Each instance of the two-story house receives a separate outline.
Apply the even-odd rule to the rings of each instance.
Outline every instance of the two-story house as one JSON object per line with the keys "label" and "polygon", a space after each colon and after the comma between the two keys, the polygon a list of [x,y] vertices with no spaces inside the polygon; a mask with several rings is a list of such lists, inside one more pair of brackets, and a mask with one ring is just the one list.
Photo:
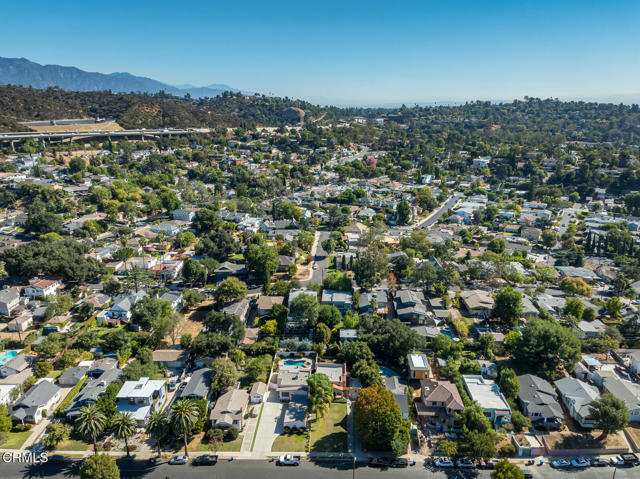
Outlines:
{"label": "two-story house", "polygon": [[591,402],[599,397],[599,393],[597,388],[575,378],[570,377],[566,377],[556,381],[554,383],[562,400],[569,411],[571,416],[581,427],[588,428],[595,428],[595,422],[590,415],[590,408]]}
{"label": "two-story house", "polygon": [[[427,308],[426,308],[424,295],[421,291],[401,290],[397,290],[394,297],[394,302],[397,316],[399,320],[416,324],[427,324]],[[433,321],[431,325],[435,325]]]}
{"label": "two-story house", "polygon": [[531,419],[533,426],[543,427],[547,429],[558,429],[561,427],[564,417],[561,405],[558,403],[556,391],[549,382],[537,376],[529,374],[518,376],[520,387],[518,398],[522,407],[524,414]]}
{"label": "two-story house", "polygon": [[129,412],[136,421],[139,427],[144,427],[151,412],[161,409],[166,400],[165,381],[159,380],[152,380],[147,377],[143,377],[136,381],[126,381],[116,396],[118,411],[122,413]]}
{"label": "two-story house", "polygon": [[118,295],[114,300],[113,304],[108,309],[106,312],[106,317],[117,323],[122,322],[129,322],[132,315],[133,306],[140,300],[146,296],[145,291],[140,291],[136,292],[132,292]]}
{"label": "two-story house", "polygon": [[40,279],[37,278],[29,280],[29,285],[24,289],[25,295],[32,299],[54,295],[55,295],[58,289],[62,284],[61,280],[45,279]]}
{"label": "two-story house", "polygon": [[408,376],[409,380],[420,380],[430,378],[432,374],[430,366],[426,355],[422,354],[408,354],[407,358]]}
{"label": "two-story house", "polygon": [[0,315],[6,316],[10,316],[15,309],[20,303],[20,294],[18,290],[14,288],[9,288],[0,290]]}
{"label": "two-story house", "polygon": [[343,314],[352,309],[353,296],[351,292],[344,291],[324,290],[321,297],[321,304],[326,305],[331,305],[336,307]]}
{"label": "two-story house", "polygon": [[122,375],[122,370],[116,368],[108,370],[103,373],[97,378],[91,378],[86,381],[79,394],[74,397],[71,405],[64,411],[68,420],[73,421],[80,415],[80,408],[96,403],[99,398],[105,393],[108,386],[113,382],[119,379]]}
{"label": "two-story house", "polygon": [[421,423],[439,430],[447,431],[454,427],[456,413],[461,412],[464,408],[464,404],[457,388],[454,384],[448,381],[440,381],[426,378],[420,381],[420,387],[421,395],[420,400],[415,402],[416,413]]}

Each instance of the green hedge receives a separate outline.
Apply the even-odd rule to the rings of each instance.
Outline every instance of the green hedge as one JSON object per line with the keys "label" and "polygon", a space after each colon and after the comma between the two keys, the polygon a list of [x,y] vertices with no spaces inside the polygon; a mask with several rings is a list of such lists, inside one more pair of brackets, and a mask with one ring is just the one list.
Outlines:
{"label": "green hedge", "polygon": [[56,409],[54,413],[55,416],[63,416],[66,409],[70,407],[73,399],[78,393],[88,378],[86,375],[85,377],[80,380],[67,395],[65,398]]}

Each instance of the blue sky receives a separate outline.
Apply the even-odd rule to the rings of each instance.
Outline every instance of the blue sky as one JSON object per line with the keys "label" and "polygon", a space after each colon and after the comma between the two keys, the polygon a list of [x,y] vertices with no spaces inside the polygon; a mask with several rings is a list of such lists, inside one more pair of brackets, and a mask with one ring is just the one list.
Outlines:
{"label": "blue sky", "polygon": [[526,96],[623,100],[640,99],[640,1],[494,0],[348,1],[245,1],[241,2],[193,1],[37,1],[2,3],[3,22],[0,31],[0,57],[24,57],[39,63],[68,65],[99,72],[127,71],[173,84],[198,84],[224,83],[247,90],[337,104],[454,101],[481,99],[506,100]]}

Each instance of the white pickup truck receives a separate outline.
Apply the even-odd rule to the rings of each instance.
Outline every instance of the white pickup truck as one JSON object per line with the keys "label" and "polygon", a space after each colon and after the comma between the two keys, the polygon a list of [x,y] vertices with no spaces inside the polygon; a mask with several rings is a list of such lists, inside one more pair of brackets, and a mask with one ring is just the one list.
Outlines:
{"label": "white pickup truck", "polygon": [[280,456],[277,462],[278,465],[287,466],[296,466],[300,465],[301,456],[285,455],[281,455],[283,456]]}

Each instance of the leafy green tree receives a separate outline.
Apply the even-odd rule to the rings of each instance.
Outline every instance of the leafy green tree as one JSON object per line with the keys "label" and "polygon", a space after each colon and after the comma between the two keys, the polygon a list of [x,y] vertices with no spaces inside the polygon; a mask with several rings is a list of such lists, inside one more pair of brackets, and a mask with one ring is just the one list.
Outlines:
{"label": "leafy green tree", "polygon": [[127,457],[130,457],[130,454],[128,442],[128,438],[135,434],[137,427],[137,423],[130,413],[127,412],[123,413],[118,413],[111,419],[111,429],[114,435],[117,439],[124,440]]}
{"label": "leafy green tree", "polygon": [[374,361],[361,359],[354,364],[351,370],[353,376],[359,379],[363,387],[369,387],[381,384],[382,380],[380,376],[379,368]]}
{"label": "leafy green tree", "polygon": [[208,332],[215,332],[230,336],[236,341],[241,341],[245,335],[245,323],[237,316],[216,311],[213,311],[202,321]]}
{"label": "leafy green tree", "polygon": [[448,457],[453,457],[457,456],[458,452],[458,443],[444,439],[438,443],[438,452]]}
{"label": "leafy green tree", "polygon": [[191,258],[187,258],[183,264],[182,274],[185,279],[191,283],[195,283],[197,281],[203,281],[205,276],[205,269],[203,265],[199,262]]}
{"label": "leafy green tree", "polygon": [[326,254],[330,254],[334,252],[337,246],[337,245],[334,239],[330,238],[328,238],[321,243],[322,249],[328,253]]}
{"label": "leafy green tree", "polygon": [[489,242],[487,248],[488,250],[499,254],[504,252],[506,245],[505,240],[501,238],[492,238]]}
{"label": "leafy green tree", "polygon": [[492,311],[492,317],[498,320],[507,327],[515,327],[523,312],[522,305],[522,296],[518,291],[511,287],[506,287],[500,290],[499,290],[495,297],[493,310]]}
{"label": "leafy green tree", "polygon": [[212,365],[214,380],[211,387],[216,391],[221,391],[234,385],[238,379],[238,374],[236,366],[231,360],[223,358],[217,358]]}
{"label": "leafy green tree", "polygon": [[510,368],[503,368],[500,372],[498,383],[501,391],[505,396],[507,398],[515,401],[518,395],[520,387],[518,378],[514,370]]}
{"label": "leafy green tree", "polygon": [[76,420],[76,429],[82,436],[88,438],[92,441],[94,448],[94,454],[97,454],[97,437],[104,432],[106,425],[106,417],[95,403],[81,408],[78,418]]}
{"label": "leafy green tree", "polygon": [[169,428],[168,418],[166,412],[162,411],[153,411],[150,415],[145,428],[145,433],[154,439],[158,457],[161,457],[161,441],[167,435]]}
{"label": "leafy green tree", "polygon": [[266,382],[268,370],[268,366],[263,358],[258,357],[251,359],[245,368],[245,374],[248,379],[252,382],[261,381]]}
{"label": "leafy green tree", "polygon": [[326,324],[330,328],[336,327],[342,320],[342,315],[338,309],[338,308],[332,305],[325,305],[327,304],[319,306],[318,317],[318,322]]}
{"label": "leafy green tree", "polygon": [[294,298],[289,305],[289,313],[291,317],[298,319],[305,320],[309,327],[314,327],[318,318],[319,306],[316,296],[313,294],[300,294]]}
{"label": "leafy green tree", "polygon": [[276,272],[278,265],[277,256],[277,252],[275,248],[266,245],[250,244],[244,254],[249,269],[253,271],[263,284],[268,284],[272,275]]}
{"label": "leafy green tree", "polygon": [[391,442],[395,439],[397,432],[402,425],[402,415],[399,407],[394,399],[393,394],[380,385],[361,390],[354,406],[354,420],[355,428],[362,439],[363,446],[368,450],[379,451],[391,450]]}
{"label": "leafy green tree", "polygon": [[299,234],[297,238],[297,243],[300,248],[307,253],[311,251],[315,238],[313,234],[307,231],[302,230]]}
{"label": "leafy green tree", "polygon": [[198,356],[209,356],[216,357],[228,352],[236,345],[236,341],[229,337],[228,333],[208,332],[204,333],[202,332],[192,341],[191,348],[193,353]]}
{"label": "leafy green tree", "polygon": [[540,238],[540,242],[547,248],[553,248],[557,244],[558,240],[558,234],[555,230],[547,229],[542,232]]}
{"label": "leafy green tree", "polygon": [[191,309],[197,306],[206,299],[205,295],[199,291],[195,289],[185,289],[183,292],[183,304],[187,309]]}
{"label": "leafy green tree", "polygon": [[575,298],[568,298],[565,303],[565,307],[563,309],[563,314],[567,316],[572,316],[570,317],[576,318],[576,320],[580,321],[583,315],[584,309],[584,305],[579,299]]}
{"label": "leafy green tree", "polygon": [[355,279],[360,286],[368,288],[374,286],[382,281],[386,276],[388,272],[388,259],[387,254],[383,247],[373,244],[358,258],[354,264],[353,269]]}
{"label": "leafy green tree", "polygon": [[497,463],[495,469],[491,474],[491,479],[524,479],[524,474],[516,464],[512,463],[507,459],[504,459]]}
{"label": "leafy green tree", "polygon": [[624,401],[614,396],[610,393],[605,393],[598,398],[592,401],[589,408],[590,417],[595,421],[596,428],[601,430],[604,437],[612,433],[625,429],[628,425],[630,417],[628,409]]}
{"label": "leafy green tree", "polygon": [[623,305],[621,301],[618,297],[612,297],[606,302],[605,307],[608,314],[614,318],[620,316],[620,312],[622,309]]}
{"label": "leafy green tree", "polygon": [[589,308],[585,308],[582,315],[582,319],[585,321],[589,321],[590,322],[595,320],[597,316],[596,312],[594,308],[588,307]]}
{"label": "leafy green tree", "polygon": [[179,435],[183,435],[184,445],[184,455],[188,457],[188,435],[196,424],[199,418],[199,408],[195,400],[189,399],[178,399],[172,404],[169,419],[169,423],[174,432]]}
{"label": "leafy green tree", "polygon": [[321,346],[326,346],[329,342],[331,338],[331,331],[327,325],[323,323],[319,322],[314,329],[313,336],[314,342],[323,345]]}
{"label": "leafy green tree", "polygon": [[53,370],[53,366],[48,362],[47,361],[37,362],[35,369],[36,377],[41,378],[45,377]]}
{"label": "leafy green tree", "polygon": [[471,431],[463,436],[462,445],[465,452],[469,457],[476,459],[489,459],[495,457],[496,455],[495,439],[494,434],[488,434],[477,431]]}
{"label": "leafy green tree", "polygon": [[247,285],[235,277],[229,277],[220,282],[220,283],[216,288],[213,294],[217,304],[222,305],[233,302],[239,301],[245,298],[247,294]]}
{"label": "leafy green tree", "polygon": [[9,416],[7,406],[3,404],[0,404],[0,433],[6,433],[10,431],[12,427],[12,421]]}
{"label": "leafy green tree", "polygon": [[512,416],[511,421],[515,431],[520,432],[526,427],[528,428],[532,426],[531,420],[519,411],[517,410],[512,410]]}
{"label": "leafy green tree", "polygon": [[347,341],[341,343],[336,357],[341,362],[346,363],[348,369],[352,369],[355,363],[361,360],[370,361],[374,361],[375,357],[374,354],[366,343],[362,341]]}
{"label": "leafy green tree", "polygon": [[528,321],[522,332],[522,337],[514,346],[513,357],[523,369],[533,371],[537,374],[550,379],[557,378],[558,368],[562,366],[568,371],[572,371],[576,363],[581,359],[581,342],[570,329],[566,328],[555,322],[535,318]]}
{"label": "leafy green tree", "polygon": [[93,479],[97,478],[104,479],[120,479],[120,471],[115,461],[106,454],[96,454],[85,459],[80,467],[79,472],[80,479]]}
{"label": "leafy green tree", "polygon": [[399,202],[396,209],[397,221],[398,225],[407,225],[411,218],[411,209],[409,203],[404,200]]}

